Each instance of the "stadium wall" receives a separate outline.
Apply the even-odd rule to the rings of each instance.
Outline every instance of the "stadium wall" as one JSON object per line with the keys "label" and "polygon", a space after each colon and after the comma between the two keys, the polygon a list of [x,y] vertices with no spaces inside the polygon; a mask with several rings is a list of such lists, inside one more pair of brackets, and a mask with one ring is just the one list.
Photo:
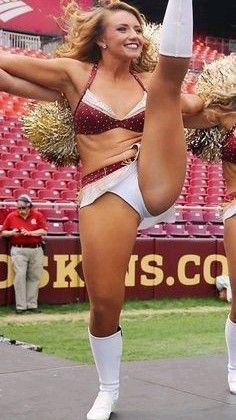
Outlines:
{"label": "stadium wall", "polygon": [[[131,257],[126,278],[126,299],[155,299],[181,297],[216,296],[215,280],[216,276],[222,274],[227,274],[227,264],[222,241],[213,238],[201,239],[138,238]],[[80,241],[74,237],[61,238],[57,237],[47,237],[46,244],[44,270],[40,285],[39,302],[46,304],[58,304],[76,302],[83,302],[88,300],[82,270],[82,261]],[[0,305],[14,304],[13,271],[7,241],[1,238],[0,243]]]}

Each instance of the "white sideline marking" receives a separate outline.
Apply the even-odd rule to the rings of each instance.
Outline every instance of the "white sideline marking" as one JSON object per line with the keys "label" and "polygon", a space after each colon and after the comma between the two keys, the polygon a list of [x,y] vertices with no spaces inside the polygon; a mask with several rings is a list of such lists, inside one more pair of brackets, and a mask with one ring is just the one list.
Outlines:
{"label": "white sideline marking", "polygon": [[[14,314],[10,315],[2,316],[0,322],[1,325],[7,323],[13,322],[22,324],[23,323],[54,322],[61,321],[61,320],[70,321],[88,321],[89,317],[89,311],[79,312],[79,308],[77,312],[62,314],[58,313],[54,314],[45,314],[47,313],[36,314],[16,315]],[[229,312],[230,305],[222,307],[211,306],[184,308],[160,309],[141,309],[123,310],[121,314],[121,318],[132,318],[138,316],[142,316],[147,317],[167,315],[176,314],[201,314],[210,313]]]}

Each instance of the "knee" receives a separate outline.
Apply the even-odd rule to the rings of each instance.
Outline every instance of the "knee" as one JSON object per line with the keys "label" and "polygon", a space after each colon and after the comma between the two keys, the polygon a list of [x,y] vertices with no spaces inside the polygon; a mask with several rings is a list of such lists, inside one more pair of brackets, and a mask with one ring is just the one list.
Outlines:
{"label": "knee", "polygon": [[112,334],[117,331],[117,328],[119,324],[119,318],[121,309],[120,305],[115,303],[112,299],[101,299],[90,304],[90,308],[91,322],[90,328],[91,326],[91,332],[93,331],[94,335],[103,335],[107,336]]}
{"label": "knee", "polygon": [[146,208],[151,215],[154,216],[158,216],[166,211],[171,208],[171,206],[175,203],[175,199],[172,197],[163,197],[163,198],[157,193],[150,194],[150,193],[145,196],[145,194],[143,195]]}
{"label": "knee", "polygon": [[103,298],[105,299],[100,299],[92,303],[91,302],[90,309],[91,313],[93,314],[94,318],[99,320],[106,319],[113,316],[118,313],[119,314],[121,309],[119,304],[118,306],[113,300],[108,298]]}

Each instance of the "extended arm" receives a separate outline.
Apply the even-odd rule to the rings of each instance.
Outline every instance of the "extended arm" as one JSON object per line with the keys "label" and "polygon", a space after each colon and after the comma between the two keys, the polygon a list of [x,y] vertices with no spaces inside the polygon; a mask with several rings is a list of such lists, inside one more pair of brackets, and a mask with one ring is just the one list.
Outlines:
{"label": "extended arm", "polygon": [[[0,53],[0,69],[12,76],[45,88],[63,93],[69,102],[72,109],[76,107],[78,100],[84,89],[91,66],[90,64],[81,62],[75,59],[67,58],[45,59],[41,59]],[[11,88],[11,93],[16,94],[17,85],[15,85],[15,89]]]}
{"label": "extended arm", "polygon": [[43,59],[21,56],[13,54],[0,54],[0,69],[5,71],[11,75],[46,87],[51,89],[56,89],[61,91],[65,84],[69,82],[70,78],[68,72],[68,63],[71,60],[62,58],[58,59]]}
{"label": "extended arm", "polygon": [[0,90],[17,96],[25,97],[38,100],[49,101],[54,101],[60,98],[58,91],[52,90],[28,81],[15,77],[0,69]]}

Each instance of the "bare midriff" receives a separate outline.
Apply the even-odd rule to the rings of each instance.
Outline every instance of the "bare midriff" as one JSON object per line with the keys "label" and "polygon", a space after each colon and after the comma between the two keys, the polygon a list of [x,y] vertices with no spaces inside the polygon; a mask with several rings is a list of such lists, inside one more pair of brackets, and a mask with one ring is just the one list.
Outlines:
{"label": "bare midriff", "polygon": [[77,135],[77,143],[82,165],[82,176],[89,174],[101,168],[108,166],[117,162],[123,161],[135,157],[138,148],[131,148],[136,143],[140,143],[142,134],[121,128],[116,128],[103,133],[94,135],[87,135],[81,134]]}
{"label": "bare midriff", "polygon": [[226,186],[226,196],[228,195],[235,194],[235,198],[236,196],[236,164],[234,163],[224,161],[222,164],[223,172],[223,176],[225,180]]}

